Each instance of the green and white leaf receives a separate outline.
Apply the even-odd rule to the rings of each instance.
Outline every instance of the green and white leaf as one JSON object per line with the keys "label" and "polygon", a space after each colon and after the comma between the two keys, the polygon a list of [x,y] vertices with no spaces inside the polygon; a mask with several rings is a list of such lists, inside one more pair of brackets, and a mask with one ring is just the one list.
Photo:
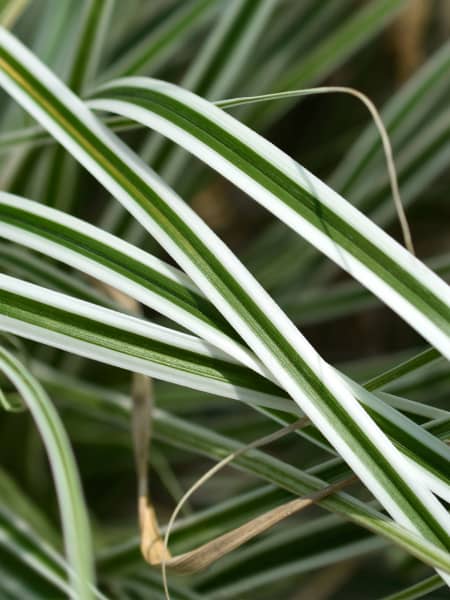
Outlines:
{"label": "green and white leaf", "polygon": [[[78,382],[40,365],[36,365],[38,374],[55,396],[63,398],[70,403],[71,409],[85,410],[89,406],[89,413],[109,424],[113,417],[116,424],[123,422],[123,430],[127,430],[128,415],[130,410],[130,401],[127,397],[96,386],[80,385]],[[302,471],[260,450],[253,450],[236,458],[231,465],[250,473],[296,495],[307,494],[321,486],[326,481],[335,480],[335,462],[321,464],[307,471]],[[220,460],[243,445],[230,438],[157,409],[154,413],[155,426],[154,433],[156,439],[181,448],[186,451],[199,453]],[[328,510],[339,513],[360,525],[399,544],[408,551],[426,561],[427,552],[422,545],[417,546],[418,538],[403,528],[397,526],[367,503],[359,501],[344,493],[338,493],[318,503]],[[115,550],[108,559],[109,553],[105,552],[105,569],[115,569]],[[129,543],[118,551],[129,553]],[[439,556],[448,560],[448,553],[438,552]],[[290,499],[281,495],[280,501]],[[342,472],[337,478],[342,477]]]}
{"label": "green and white leaf", "polygon": [[281,390],[274,384],[240,365],[233,359],[198,338],[160,326],[138,318],[77,299],[6,275],[0,275],[0,327],[4,331],[101,362],[195,389],[240,400],[260,406],[295,412],[296,406],[290,399],[280,396]]}
{"label": "green and white leaf", "polygon": [[263,206],[300,235],[306,239],[378,296],[446,356],[450,358],[450,288],[420,262],[330,188],[266,140],[210,103],[176,86],[155,80],[133,78],[108,84],[96,95],[100,98],[90,102],[91,106],[132,118],[164,134],[183,146],[244,190]]}
{"label": "green and white leaf", "polygon": [[0,369],[16,387],[33,416],[46,448],[55,483],[64,535],[65,549],[70,568],[69,574],[74,597],[93,598],[95,586],[93,556],[87,512],[83,497],[77,469],[67,436],[57,413],[40,384],[35,379],[12,354],[0,348]]}
{"label": "green and white leaf", "polygon": [[[198,295],[183,275],[155,258],[114,237],[63,213],[26,200],[5,194],[0,194],[0,235],[51,256],[56,255],[62,261],[124,292],[146,305],[156,309],[213,343],[236,360],[258,372],[258,361],[233,340],[224,335],[217,338],[223,327],[222,321],[205,299]],[[440,447],[432,437],[427,435],[414,423],[404,418],[350,381],[352,390],[364,406],[381,426],[389,423],[389,432],[397,442],[402,441],[415,457],[419,445],[419,456],[425,457],[431,455],[435,457],[433,473],[445,473],[445,465],[450,456],[445,446]],[[230,383],[240,388],[241,399],[249,398],[258,403],[258,382],[262,394],[266,386],[262,380],[253,382],[251,373],[246,374],[247,386],[253,386],[244,391],[232,371],[228,375]],[[259,396],[260,406],[294,409],[284,398],[281,389],[278,396]],[[179,352],[176,342],[176,333],[167,330],[165,340],[171,340],[171,348],[167,348],[166,364],[170,365]],[[71,305],[72,299],[59,296],[49,297],[45,303],[59,309]],[[83,304],[83,314],[95,317],[100,313],[94,307]],[[39,335],[32,329],[23,327],[19,330],[17,322],[13,331],[25,335]],[[211,381],[210,387],[200,387],[205,383],[190,383],[198,389],[219,393]],[[120,318],[106,312],[108,321],[117,327]],[[29,292],[34,299],[42,296],[42,291],[33,286]],[[44,323],[39,314],[40,310],[35,304],[34,313],[35,323]],[[71,330],[60,321],[57,329],[61,334]],[[213,316],[207,329],[204,320],[208,314]],[[191,349],[194,354],[199,352],[199,346],[192,343]],[[195,373],[200,366],[191,363],[191,372]],[[193,359],[200,365],[203,359],[201,354]],[[107,347],[113,348],[112,334]],[[218,370],[228,367],[218,362]],[[40,339],[45,341],[44,332],[40,331]],[[70,317],[66,314],[65,319],[66,323],[70,323]],[[66,349],[70,349],[70,342],[66,341]],[[442,493],[438,477],[438,486]],[[101,345],[99,337],[97,343]]]}
{"label": "green and white leaf", "polygon": [[57,256],[59,260],[119,290],[164,315],[218,347],[237,360],[260,373],[268,374],[257,359],[237,340],[237,336],[220,315],[183,273],[151,255],[97,228],[61,212],[27,200],[0,192],[0,236],[50,256]]}
{"label": "green and white leaf", "polygon": [[[95,119],[85,106],[32,55],[6,32],[1,33],[1,81],[6,90],[18,100],[132,213],[165,248],[224,315],[290,395],[309,416],[386,508],[401,524],[420,533],[420,539],[445,544],[448,539],[446,512],[427,489],[417,489],[403,458],[363,410],[339,375],[325,363],[231,253],[191,210],[123,145]],[[388,277],[388,282],[371,271],[346,250],[345,257],[352,265],[352,270],[370,279],[372,288],[377,284],[403,307],[405,313],[413,314],[422,333],[440,348],[449,340],[442,331],[442,299],[433,302],[433,310],[421,314],[420,305],[411,310],[417,298],[393,291],[397,285]],[[399,252],[399,261],[393,265],[391,257],[383,253],[383,258],[406,278],[402,282],[410,283],[420,269],[419,295],[426,289],[426,300],[444,292],[423,266],[408,255],[402,254],[389,238],[374,230],[384,252]],[[226,170],[231,179],[242,185],[243,181],[263,196],[283,205],[274,194],[263,191],[263,185],[238,169],[234,172],[223,157],[215,157],[214,167]],[[293,181],[295,190],[299,188],[298,167],[271,148],[269,164],[275,163],[277,173]],[[354,233],[354,228],[367,223],[356,213],[351,212],[338,196],[339,209],[345,214],[337,215],[338,226],[342,223]],[[317,228],[314,240],[337,259],[335,245],[324,232]],[[246,135],[259,143],[257,161],[268,162],[261,154],[269,147],[256,134],[246,131]],[[164,102],[170,105],[169,93],[186,94],[175,88],[157,82],[159,93],[163,87]],[[205,102],[202,107],[219,122],[224,118],[222,112]],[[313,179],[314,187],[333,200],[337,200],[318,180]],[[293,217],[295,211],[286,209],[285,216]],[[145,94],[150,94],[149,82],[145,81]],[[332,207],[321,205],[327,216]],[[369,255],[373,248],[372,240],[368,245]],[[307,221],[302,217],[297,220],[303,224]],[[132,106],[133,115],[140,110]],[[311,223],[307,232],[315,231]]]}

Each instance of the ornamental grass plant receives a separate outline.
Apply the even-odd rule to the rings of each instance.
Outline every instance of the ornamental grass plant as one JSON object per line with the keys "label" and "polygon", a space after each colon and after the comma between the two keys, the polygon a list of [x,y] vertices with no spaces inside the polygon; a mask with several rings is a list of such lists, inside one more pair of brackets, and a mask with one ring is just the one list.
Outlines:
{"label": "ornamental grass plant", "polygon": [[446,598],[450,582],[449,452],[450,264],[448,191],[450,158],[450,17],[447,0],[153,0],[5,0],[0,3],[0,154],[0,584],[0,599],[41,599],[309,600]]}

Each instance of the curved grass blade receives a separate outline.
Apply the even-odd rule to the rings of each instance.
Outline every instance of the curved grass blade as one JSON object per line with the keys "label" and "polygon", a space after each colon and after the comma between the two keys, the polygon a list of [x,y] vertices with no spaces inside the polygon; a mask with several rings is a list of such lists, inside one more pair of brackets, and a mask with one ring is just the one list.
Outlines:
{"label": "curved grass blade", "polygon": [[[417,132],[417,128],[420,123],[433,109],[435,103],[448,92],[448,78],[450,71],[450,43],[448,42],[441,47],[437,51],[414,76],[386,104],[381,112],[381,115],[397,153],[400,142],[405,142],[413,131]],[[330,185],[344,194],[348,193],[368,171],[373,171],[373,162],[381,157],[379,141],[376,130],[370,125],[363,132],[349,151],[342,160],[330,179]]]}
{"label": "curved grass blade", "polygon": [[[266,0],[256,3],[252,0],[233,0],[229,4],[225,13],[207,39],[197,58],[182,79],[181,85],[204,97],[215,99],[229,93],[233,83],[239,75],[241,67],[259,36],[263,27],[274,8],[274,0]],[[141,152],[141,156],[161,172],[163,167],[163,178],[169,183],[174,182],[181,173],[186,162],[180,158],[180,149],[175,147],[166,140],[152,136]]]}
{"label": "curved grass blade", "polygon": [[384,402],[374,401],[374,396],[360,386],[349,380],[349,385],[369,413],[382,428],[387,433],[395,440],[396,444],[404,454],[412,459],[411,465],[412,469],[416,463],[419,467],[419,473],[424,468],[427,473],[426,479],[432,490],[442,498],[448,501],[450,497],[450,478],[447,473],[450,462],[450,449],[446,444],[439,441],[425,429],[417,425],[399,412],[393,409],[391,405]]}
{"label": "curved grass blade", "polygon": [[[447,513],[427,489],[418,489],[402,456],[382,433],[355,399],[342,379],[317,354],[288,319],[227,248],[192,211],[123,145],[95,119],[82,103],[29,52],[7,32],[2,31],[0,36],[1,82],[7,91],[22,103],[127,208],[165,248],[224,315],[287,391],[317,426],[386,508],[401,524],[421,534],[422,538],[446,545],[448,541]],[[335,252],[334,245],[326,234],[320,233],[320,239]],[[298,166],[287,166],[282,154],[282,171],[294,169],[297,177]],[[314,186],[321,188],[322,184],[314,179]],[[176,90],[164,83],[164,89]],[[206,101],[208,113],[212,109]],[[276,159],[272,152],[271,163]]]}
{"label": "curved grass blade", "polygon": [[[75,255],[80,247],[82,256],[89,256],[88,252],[90,248],[94,260],[110,255],[106,263],[113,266],[112,270],[113,277],[119,265],[123,265],[122,271],[130,270],[131,263],[130,254],[136,254],[133,248],[110,236],[104,236],[110,243],[102,248],[101,242],[103,233],[95,228],[83,225],[75,219],[28,201],[5,195],[3,199],[5,204],[0,206],[0,213],[3,223],[7,223],[6,234],[9,238],[29,245],[34,248],[44,250],[50,257],[54,254],[63,260],[69,246]],[[390,431],[392,436],[392,425],[394,429],[393,438],[396,442],[407,440],[406,448],[414,448],[419,440],[422,449],[418,454],[426,458],[430,451],[436,456],[434,474],[445,472],[445,463],[443,469],[439,468],[439,448],[431,437],[422,439],[424,435],[417,426],[406,421],[400,422],[393,411],[388,412],[387,417],[391,427]],[[130,294],[130,289],[117,282],[117,277],[111,280],[106,279],[95,270],[89,271],[85,261],[75,262],[69,258],[66,262],[85,271]],[[386,408],[381,404],[374,411],[370,397],[363,403],[375,419],[386,430]],[[145,267],[145,262],[136,262],[142,272],[147,273],[151,281],[155,272]],[[175,277],[182,281],[183,277],[172,270],[173,280],[166,278],[167,289],[174,285]],[[164,272],[170,272],[169,267],[158,265],[158,261],[149,256],[160,268],[159,278],[164,280]],[[33,241],[39,235],[45,241],[38,246]],[[128,251],[122,257],[118,251],[121,246]],[[140,297],[141,302],[149,304],[145,297]],[[130,271],[132,275],[139,272],[139,268]],[[416,452],[409,450],[413,457],[417,460]],[[185,280],[184,286],[177,283],[182,292],[186,284]],[[361,395],[361,390],[356,390],[357,397]],[[4,233],[0,224],[0,235]],[[411,426],[413,431],[413,437],[407,437],[411,435]],[[443,485],[449,483],[443,478]],[[198,307],[194,301],[194,309]],[[423,464],[423,460],[419,460],[419,464]],[[405,432],[409,433],[405,439]],[[441,459],[445,457],[441,452]],[[140,254],[145,258],[145,253]],[[53,241],[59,241],[59,245]],[[177,354],[175,349],[172,353]],[[271,405],[269,400],[267,406]],[[27,233],[31,241],[27,238]]]}
{"label": "curved grass blade", "polygon": [[[255,450],[241,456],[231,465],[257,476],[297,496],[310,493],[325,485],[325,481],[336,480],[334,465],[325,464],[307,471],[302,471],[259,450]],[[220,459],[240,448],[241,444],[229,438],[202,427],[173,416],[166,412],[156,409],[154,415],[154,435],[156,439],[191,452],[195,452],[216,459]],[[418,537],[392,522],[370,505],[355,499],[347,494],[341,492],[319,502],[321,506],[333,512],[337,512],[360,525],[402,546],[407,551],[426,561],[431,557],[426,558],[427,553],[421,545]],[[39,371],[39,375],[56,396],[65,398],[71,402],[71,407],[85,408],[85,403],[92,403],[96,414],[109,423],[112,409],[119,420],[123,419],[123,428],[126,432],[130,408],[130,401],[128,397],[119,396],[97,386],[83,386],[83,405],[80,404],[80,385],[46,368]],[[439,551],[441,563],[445,570],[450,570],[450,561],[447,553]],[[337,479],[343,476],[340,472]]]}
{"label": "curved grass blade", "polygon": [[[236,450],[240,445],[224,436],[220,436],[196,425],[188,424],[159,410],[156,419],[157,425],[155,429],[155,436],[160,439],[184,448],[192,450],[196,447],[196,451],[219,459]],[[298,495],[303,495],[306,491],[300,491],[301,484],[297,476],[300,470],[294,476],[291,465],[287,465],[260,451],[252,452],[237,459],[236,466],[244,471],[256,474],[262,478]],[[372,528],[367,522],[363,525],[364,521],[360,512],[361,504],[357,501],[358,509],[355,505],[351,515],[346,510],[337,509],[336,505],[333,509],[361,525]],[[336,494],[319,504],[325,508],[333,510],[332,505],[335,501],[340,502],[345,496],[345,504],[350,497],[346,494]],[[328,480],[333,469],[320,468],[310,470],[316,476]],[[365,511],[367,516],[373,509],[365,503]],[[306,483],[307,470],[303,475],[303,484]],[[270,462],[273,467],[265,468],[266,461]],[[169,442],[170,435],[175,436],[175,430],[179,433]],[[377,533],[383,535],[378,527],[381,523],[377,523]],[[296,482],[289,476],[288,471],[292,474]],[[355,502],[354,497],[351,502]],[[282,471],[283,475],[279,478]]]}
{"label": "curved grass blade", "polygon": [[[223,323],[208,302],[191,289],[186,278],[156,259],[109,235],[74,218],[32,202],[0,193],[0,234],[13,241],[25,244],[50,256],[55,255],[62,261],[95,277],[165,314],[210,341],[242,363],[258,371],[258,362],[240,346],[233,345],[227,338],[217,340],[216,327],[223,328]],[[407,448],[414,459],[431,455],[436,460],[424,464],[434,464],[433,473],[438,474],[445,471],[445,454],[432,438],[423,433],[420,427],[405,419],[361,389],[353,386],[355,395],[386,432],[386,426],[394,440]],[[204,326],[202,315],[213,315],[209,329],[199,327],[192,317],[200,318]],[[283,405],[283,392],[279,389],[279,406]],[[278,406],[269,397],[266,406]],[[175,348],[170,351],[175,356],[177,352]],[[251,382],[251,373],[246,378]],[[154,265],[154,269],[149,268],[150,263]],[[189,313],[185,318],[186,307]]]}
{"label": "curved grass blade", "polygon": [[[433,104],[443,96],[448,87],[449,48],[446,44],[432,61],[429,68],[425,67],[419,78],[414,80],[392,98],[382,113],[393,134],[392,142],[396,151],[396,160],[399,182],[401,187],[403,204],[407,206],[420,199],[422,194],[437,176],[448,167],[449,145],[449,112],[438,107],[433,111]],[[284,224],[274,223],[254,242],[247,256],[248,263],[268,288],[274,290],[285,287],[286,283],[300,278],[305,285],[306,278],[317,277],[323,272],[323,277],[330,277],[323,259],[305,244],[301,243],[292,232],[287,232]],[[363,134],[361,146],[357,141],[358,157],[366,158],[368,163],[356,161],[355,171],[352,170],[353,150],[346,158],[346,163],[337,172],[343,174],[330,177],[330,186],[342,193],[349,193],[352,204],[356,205],[378,224],[385,227],[394,221],[395,214],[391,200],[391,189],[376,142],[372,145],[374,132],[370,129]],[[263,265],[258,262],[258,254],[274,257]],[[277,251],[275,257],[270,250],[272,243],[276,243]],[[414,145],[408,143],[412,133],[417,141]],[[424,118],[424,110],[426,115],[432,114],[432,118]],[[366,136],[370,143],[366,149]],[[379,160],[372,164],[376,156]],[[417,121],[422,114],[422,121]],[[282,270],[279,265],[286,265]]]}
{"label": "curved grass blade", "polygon": [[404,414],[413,416],[414,417],[420,417],[432,420],[439,418],[450,418],[450,412],[446,410],[411,400],[384,392],[377,392],[376,396],[383,400],[387,404],[395,408]]}
{"label": "curved grass blade", "polygon": [[134,79],[107,84],[90,105],[132,118],[166,135],[189,150],[244,190],[286,224],[359,280],[446,355],[450,358],[450,289],[437,277],[336,193],[274,146],[206,101],[178,87],[154,80]]}
{"label": "curved grass blade", "polygon": [[427,348],[403,362],[372,378],[363,385],[368,390],[382,389],[406,375],[419,369],[424,366],[432,363],[440,358],[440,354],[433,348]]}
{"label": "curved grass blade", "polygon": [[[242,77],[242,70],[262,33],[263,29],[274,10],[275,4],[273,0],[262,0],[258,2],[251,0],[233,0],[227,3],[225,11],[207,38],[181,81],[181,85],[207,98],[217,98],[230,93],[237,80]],[[168,184],[186,190],[198,176],[198,164],[189,163],[190,154],[163,137],[157,136],[151,132],[138,154],[156,170]],[[138,222],[132,221],[125,231],[124,238],[138,245],[145,235],[145,231]],[[109,218],[106,222],[110,230],[117,231],[119,218],[125,211],[119,204],[114,225]]]}
{"label": "curved grass blade", "polygon": [[5,273],[45,287],[57,290],[87,301],[113,308],[117,308],[111,299],[81,279],[76,277],[74,273],[69,274],[45,262],[28,252],[11,244],[0,243],[0,269]]}
{"label": "curved grass blade", "polygon": [[141,319],[99,306],[4,275],[0,275],[0,329],[36,341],[111,365],[202,391],[244,401],[253,404],[295,412],[296,406],[291,400],[280,395],[281,391],[277,386],[261,376],[245,368],[229,357],[195,337],[156,325]]}
{"label": "curved grass blade", "polygon": [[[449,163],[450,135],[450,110],[444,110],[419,129],[418,143],[413,147],[406,145],[405,149],[398,155],[399,182],[402,187],[402,196],[405,206],[409,205],[420,199],[421,195],[439,174],[447,168]],[[369,175],[375,179],[374,185],[369,188],[365,180],[352,192],[352,199],[379,224],[387,225],[392,222],[394,213],[388,200],[389,196],[389,185],[383,172],[382,176]]]}
{"label": "curved grass blade", "polygon": [[[206,348],[193,338],[154,326],[112,311],[103,311],[97,307],[60,294],[51,294],[48,290],[22,284],[10,278],[2,278],[2,287],[10,306],[3,305],[1,312],[5,317],[2,322],[4,328],[29,338],[73,351],[126,368],[133,369],[211,392],[215,392],[262,406],[293,411],[294,405],[288,402],[282,391],[259,377],[222,358],[206,353]],[[403,418],[386,404],[367,394],[361,388],[355,388],[355,393],[372,416],[394,440],[421,464],[436,465],[431,470],[438,474],[445,471],[445,464],[439,467],[446,454],[434,439],[427,435],[414,423]],[[108,335],[95,333],[95,322],[99,317],[100,322],[109,326]],[[129,346],[120,345],[120,354],[114,352],[117,348],[116,340],[123,339],[126,334]],[[158,371],[158,364],[182,370],[184,376],[171,370]],[[180,361],[181,347],[188,350],[184,362]],[[311,431],[313,441],[322,445],[320,438],[316,441],[315,434]],[[166,342],[165,346],[157,345],[161,340]],[[130,327],[140,335],[132,335]],[[9,293],[20,291],[20,295]],[[45,326],[53,332],[45,331]],[[72,312],[66,311],[69,305]]]}
{"label": "curved grass blade", "polygon": [[[198,511],[188,517],[176,521],[171,536],[171,547],[176,555],[187,551],[191,548],[199,546],[265,512],[293,499],[293,495],[286,491],[267,485],[216,504],[210,508]],[[131,535],[129,539],[112,546],[106,547],[100,550],[97,560],[97,569],[106,576],[126,570],[133,566],[138,566],[140,561],[139,546],[139,538]]]}
{"label": "curved grass blade", "polygon": [[214,595],[218,593],[225,598],[255,596],[262,588],[282,579],[293,576],[298,577],[313,570],[323,568],[341,561],[363,557],[370,553],[378,551],[386,545],[385,540],[369,535],[360,528],[341,522],[332,515],[303,523],[300,527],[273,534],[263,540],[258,540],[253,545],[225,558],[200,577],[196,587],[202,593]]}
{"label": "curved grass blade", "polygon": [[382,600],[414,600],[422,597],[433,591],[443,587],[443,581],[437,576],[432,576],[399,592],[384,597]]}
{"label": "curved grass blade", "polygon": [[20,399],[10,395],[6,395],[0,387],[0,408],[8,412],[22,412],[26,409],[24,405]]}
{"label": "curved grass blade", "polygon": [[86,599],[94,597],[93,589],[95,585],[90,533],[87,514],[76,465],[70,447],[69,441],[56,411],[40,385],[10,353],[0,347],[0,369],[15,386],[32,414],[46,447],[56,486],[67,557],[71,569],[69,575],[75,595]]}
{"label": "curved grass blade", "polygon": [[[280,305],[293,321],[302,325],[317,323],[322,323],[335,319],[354,314],[367,309],[379,306],[379,300],[365,288],[355,282],[342,282],[327,287],[323,286],[304,291],[303,283],[296,290],[296,285],[290,286],[289,291],[277,295],[277,299]],[[448,279],[450,264],[450,256],[446,254],[432,258],[424,263],[443,279]]]}
{"label": "curved grass blade", "polygon": [[[282,489],[266,485],[217,504],[211,508],[197,512],[192,516],[177,521],[171,536],[171,546],[177,555],[206,542],[279,505],[294,499],[294,495]],[[289,560],[284,556],[278,557],[278,553],[272,554],[272,560],[293,563],[293,568],[311,558],[313,563],[336,542],[345,547],[350,543],[364,539],[371,539],[374,546],[381,547],[386,545],[386,539],[369,536],[367,531],[351,523],[345,521],[338,515],[321,517],[320,522],[320,541],[316,535],[314,547],[304,544],[300,548],[298,542],[308,538],[309,525],[292,531],[288,536],[297,540],[297,548],[289,550]],[[131,538],[126,541],[100,551],[97,564],[100,572],[106,577],[122,572],[129,571],[133,566],[137,567],[140,562],[138,537]],[[207,581],[226,569],[226,565],[239,563],[238,555],[234,554],[214,568],[214,572],[209,571],[202,578],[202,582]],[[262,566],[259,560],[254,570],[258,571]],[[249,574],[245,566],[245,573],[240,576],[245,579]],[[166,529],[162,527],[162,535]],[[283,544],[288,540],[283,539]]]}
{"label": "curved grass blade", "polygon": [[[0,154],[9,152],[13,148],[17,146],[41,146],[56,143],[44,128],[38,126],[30,126],[6,132],[0,135]],[[114,131],[121,131],[139,128],[142,126],[127,119],[113,117],[105,119],[105,123]]]}
{"label": "curved grass blade", "polygon": [[242,344],[235,333],[215,308],[208,302],[183,273],[151,255],[101,230],[75,218],[28,200],[0,192],[0,236],[50,256],[57,256],[59,260],[119,290],[160,313],[215,345],[231,356],[258,372],[266,375],[267,371]]}

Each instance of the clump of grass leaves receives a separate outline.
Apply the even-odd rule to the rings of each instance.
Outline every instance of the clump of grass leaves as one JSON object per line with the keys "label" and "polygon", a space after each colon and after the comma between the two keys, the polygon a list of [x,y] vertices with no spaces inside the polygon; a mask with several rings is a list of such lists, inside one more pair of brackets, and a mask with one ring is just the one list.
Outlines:
{"label": "clump of grass leaves", "polygon": [[[445,43],[388,102],[381,114],[391,142],[372,103],[352,87],[315,87],[399,15],[407,3],[401,0],[372,0],[354,11],[352,1],[287,3],[280,0],[193,0],[152,2],[99,0],[8,1],[2,2],[0,41],[0,85],[4,91],[0,146],[4,159],[0,197],[0,358],[2,415],[8,427],[32,416],[47,456],[32,429],[25,442],[9,439],[9,453],[33,465],[32,490],[20,489],[5,469],[0,471],[0,590],[2,597],[161,598],[170,596],[164,571],[171,568],[170,597],[183,599],[277,597],[293,592],[292,577],[317,594],[316,568],[326,568],[333,593],[364,555],[382,551],[403,566],[406,587],[390,598],[416,598],[450,583],[449,532],[449,412],[429,404],[429,394],[447,383],[446,359],[450,357],[450,291],[444,280],[449,271],[449,256],[434,256],[427,264],[415,256],[392,159],[395,151],[404,203],[411,204],[448,165],[449,113],[444,101],[449,89],[450,45]],[[328,185],[266,139],[265,134],[302,95],[348,92],[364,102],[376,120],[358,138],[331,177]],[[378,302],[384,303],[428,344],[402,358],[391,357],[368,376],[330,365],[304,337],[301,326],[355,313]],[[242,262],[191,207],[189,202],[217,172],[274,216],[272,225],[254,240]],[[227,463],[253,476],[259,482],[250,490],[233,478],[236,493],[227,498],[227,484],[220,486],[221,499],[192,514],[186,499]],[[133,524],[118,533],[115,478],[132,483],[131,439],[134,443],[141,535]],[[186,494],[171,465],[194,452],[220,462]],[[167,528],[159,530],[154,505],[168,518],[164,503],[149,498],[149,461],[177,508]],[[85,501],[71,442],[80,454],[82,482],[100,492],[99,517]],[[313,503],[326,512],[306,513],[289,528],[267,529]],[[288,434],[286,461],[260,448]],[[49,463],[55,486],[62,534],[52,526],[54,496],[44,466]],[[383,230],[399,215],[406,249]],[[333,284],[336,267],[347,272],[353,281]],[[211,426],[196,424],[195,414],[211,415]],[[100,187],[109,194],[108,202],[94,202]],[[418,141],[411,149],[407,141],[419,131]],[[194,573],[180,580],[176,572]]]}

